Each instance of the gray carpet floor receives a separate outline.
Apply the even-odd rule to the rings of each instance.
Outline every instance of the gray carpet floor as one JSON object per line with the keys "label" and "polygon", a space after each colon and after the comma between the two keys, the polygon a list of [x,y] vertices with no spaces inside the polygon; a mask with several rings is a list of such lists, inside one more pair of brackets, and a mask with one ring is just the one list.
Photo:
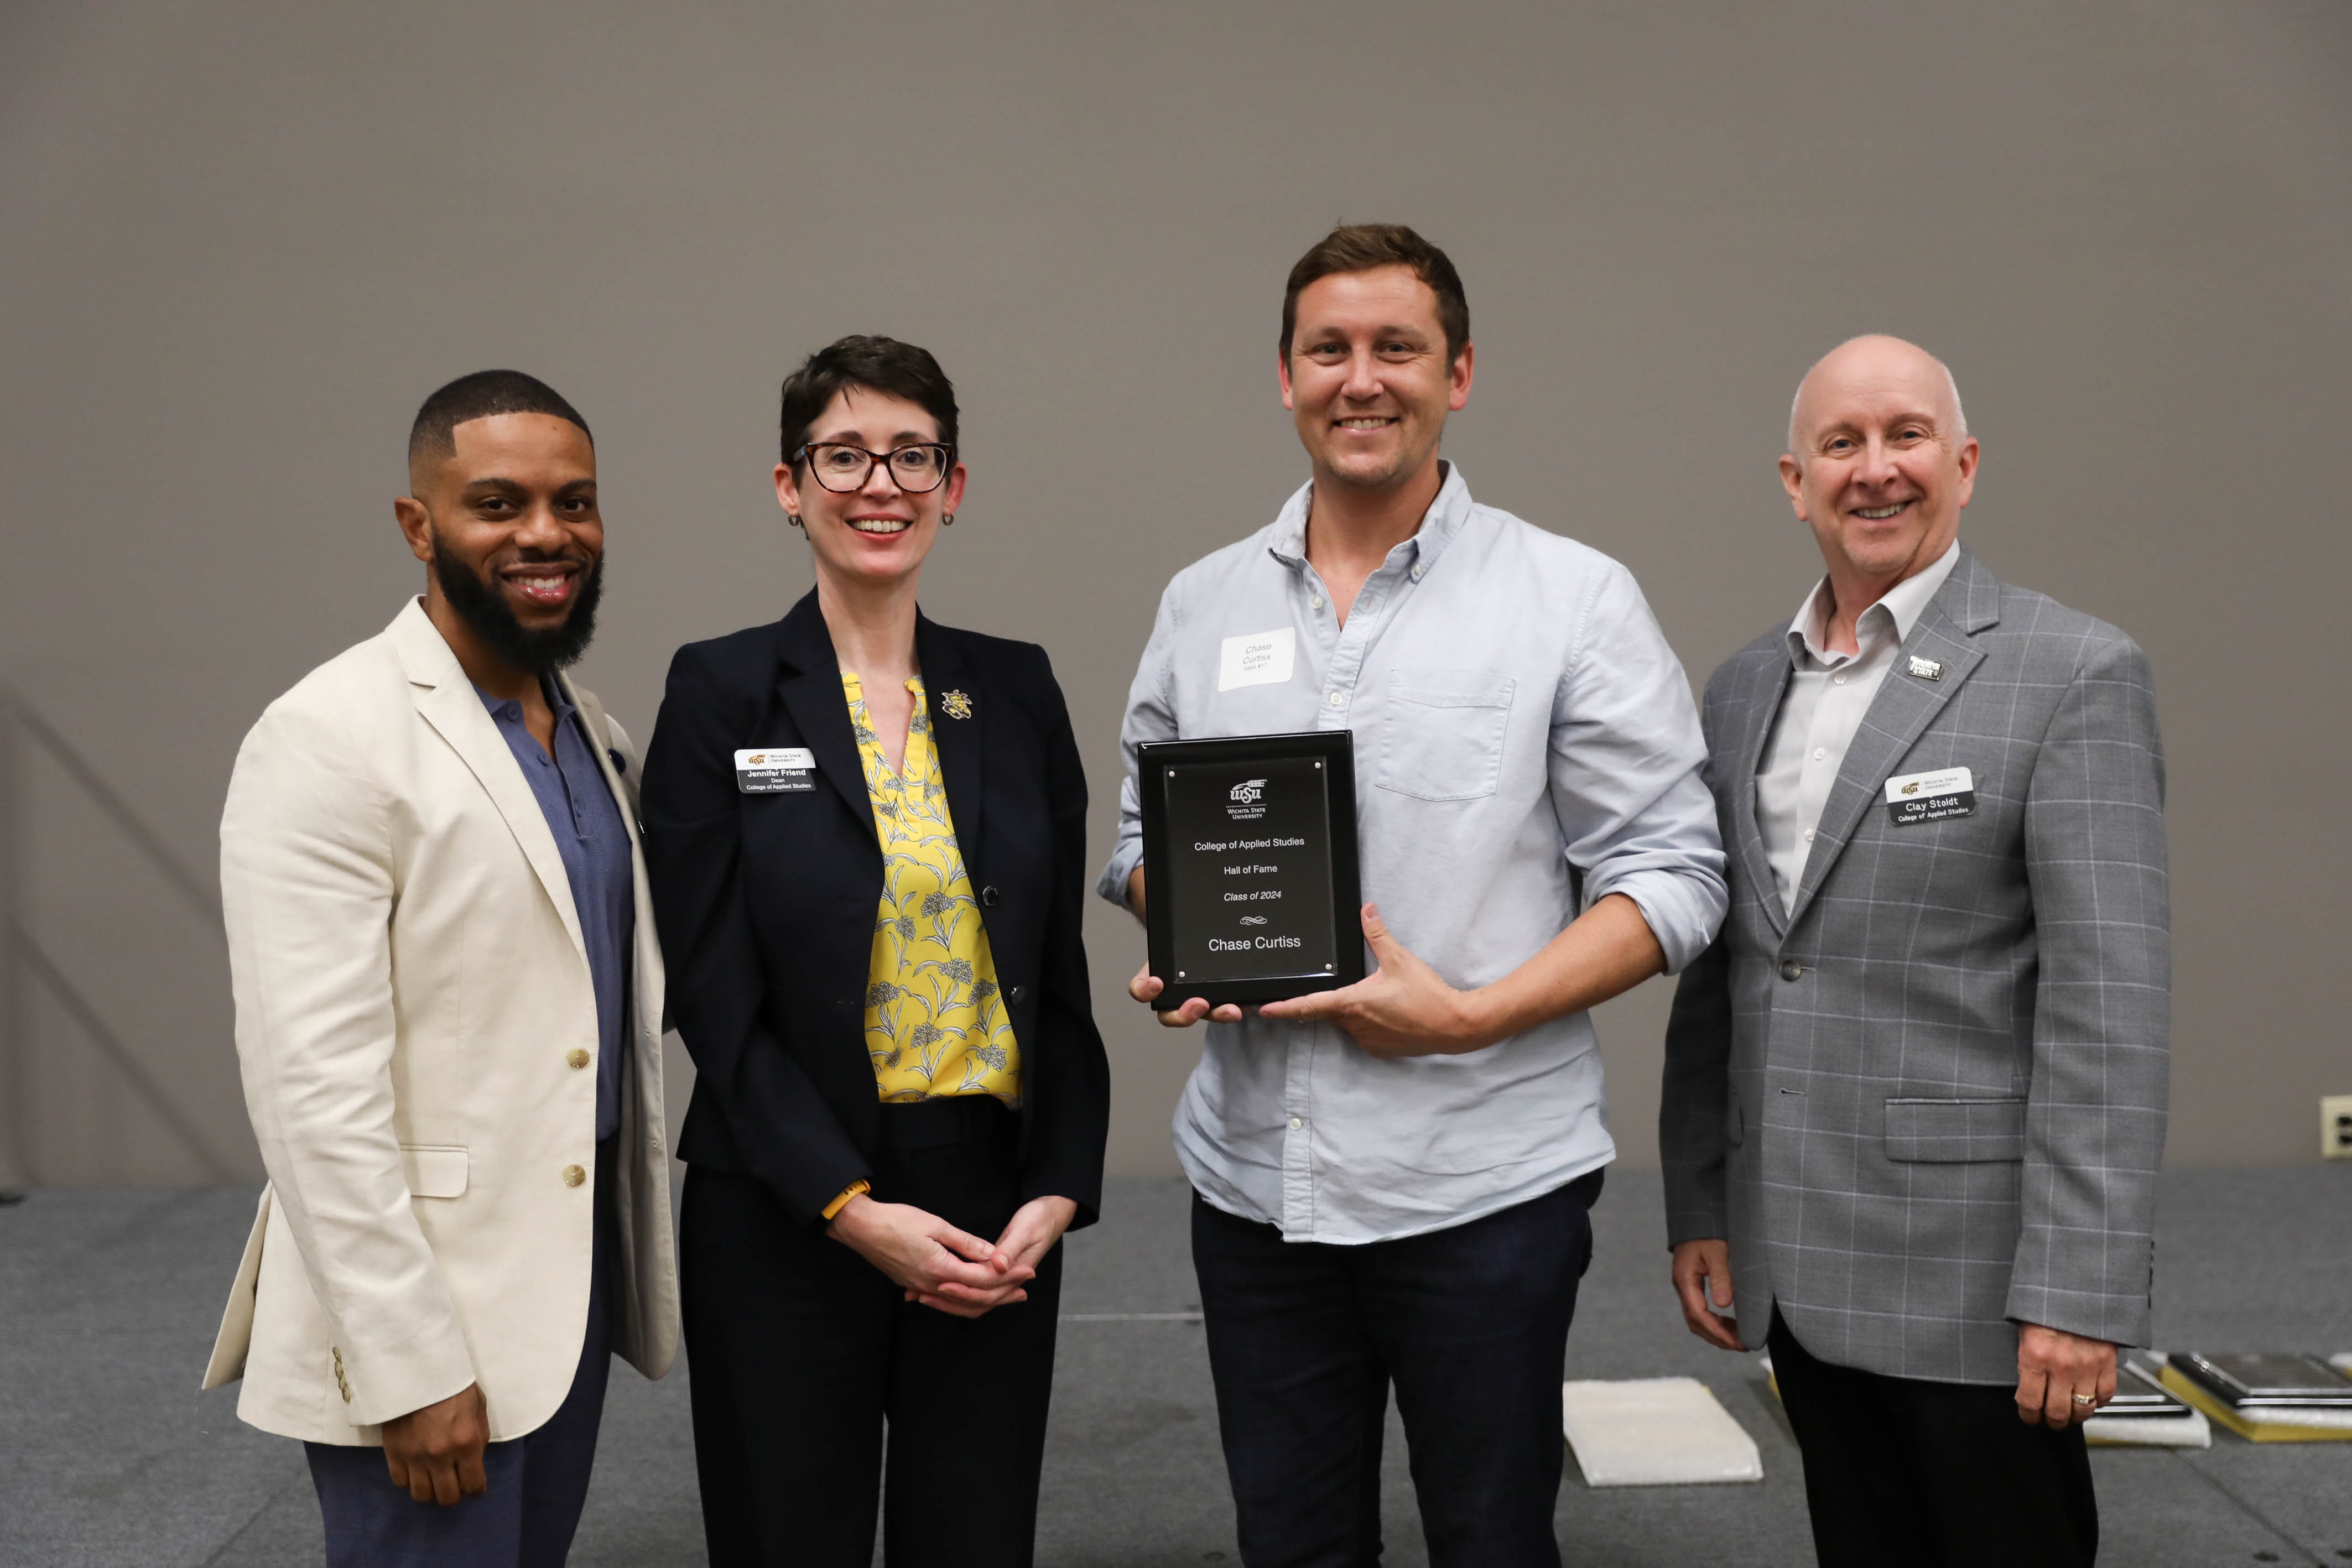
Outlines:
{"label": "gray carpet floor", "polygon": [[[320,1562],[319,1517],[298,1446],[238,1424],[234,1390],[194,1391],[253,1205],[249,1189],[47,1189],[0,1213],[0,1559],[9,1568],[268,1568]],[[1050,1568],[1158,1568],[1238,1561],[1193,1291],[1181,1181],[1114,1182],[1102,1225],[1071,1239],[1038,1560]],[[1557,1511],[1559,1539],[1570,1564],[1810,1564],[1799,1456],[1754,1360],[1711,1351],[1684,1331],[1665,1288],[1659,1182],[1654,1175],[1615,1173],[1595,1215],[1599,1243],[1569,1347],[1570,1376],[1695,1375],[1706,1381],[1762,1449],[1767,1479],[1750,1486],[1591,1490],[1570,1460]],[[2158,1339],[2169,1347],[2352,1350],[2352,1166],[2260,1171],[2179,1173],[2166,1178],[2158,1251]],[[2222,1433],[2206,1452],[2097,1451],[2105,1563],[2131,1567],[2352,1562],[2352,1444],[2252,1445]],[[594,1487],[572,1561],[582,1568],[703,1564],[688,1414],[688,1367],[656,1384],[615,1365]],[[1425,1563],[1401,1432],[1391,1418],[1385,1504],[1388,1563]]]}

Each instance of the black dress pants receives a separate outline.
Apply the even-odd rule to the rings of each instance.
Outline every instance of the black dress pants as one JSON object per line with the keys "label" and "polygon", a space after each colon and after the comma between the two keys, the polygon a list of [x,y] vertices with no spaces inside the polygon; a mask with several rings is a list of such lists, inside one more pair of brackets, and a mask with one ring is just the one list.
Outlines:
{"label": "black dress pants", "polygon": [[[785,1209],[753,1178],[691,1166],[685,1181],[679,1261],[697,1456],[709,1560],[714,1568],[869,1568],[879,1496],[884,1505],[884,1561],[893,1568],[1025,1568],[1032,1563],[1040,1470],[1051,1384],[1063,1253],[1057,1245],[1042,1262],[1026,1299],[968,1321],[902,1300],[902,1290],[853,1250]],[[1018,1207],[1014,1116],[991,1097],[965,1096],[885,1107],[871,1196],[921,1207],[975,1235],[994,1239]]]}
{"label": "black dress pants", "polygon": [[1806,1489],[1819,1563],[1829,1568],[2086,1568],[2096,1554],[2098,1522],[2086,1444],[2079,1423],[2061,1432],[2019,1419],[2012,1385],[1953,1385],[1899,1378],[1826,1364],[1808,1353],[1776,1312],[1768,1338],[1775,1377],[1803,1455]]}
{"label": "black dress pants", "polygon": [[1375,1568],[1381,1557],[1380,1473],[1387,1402],[1394,1385],[1432,1568],[1559,1568],[1553,1517],[1564,1467],[1561,1389],[1567,1337],[1592,1243],[1589,1212],[1604,1179],[1598,1170],[1548,1194],[1456,1227],[1361,1246],[1286,1241],[1277,1227],[1240,1218],[1193,1197],[1192,1239],[1241,1553],[1245,1568]]}

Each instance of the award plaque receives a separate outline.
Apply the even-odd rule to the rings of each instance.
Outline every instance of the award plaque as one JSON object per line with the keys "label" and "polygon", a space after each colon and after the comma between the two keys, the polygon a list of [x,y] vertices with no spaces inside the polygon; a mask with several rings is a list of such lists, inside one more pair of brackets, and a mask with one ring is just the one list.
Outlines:
{"label": "award plaque", "polygon": [[1214,1004],[1263,1002],[1346,986],[1364,977],[1352,739],[1347,730],[1145,744],[1139,747],[1150,968],[1166,986],[1154,1006],[1168,1009],[1195,996]]}

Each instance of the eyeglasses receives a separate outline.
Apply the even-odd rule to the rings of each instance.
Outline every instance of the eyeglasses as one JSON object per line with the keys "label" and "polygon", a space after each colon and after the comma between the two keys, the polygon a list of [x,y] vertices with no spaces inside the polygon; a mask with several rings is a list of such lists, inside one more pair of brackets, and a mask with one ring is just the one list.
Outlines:
{"label": "eyeglasses", "polygon": [[865,486],[877,462],[885,463],[898,489],[910,494],[927,493],[940,486],[951,464],[952,449],[942,444],[915,444],[879,453],[848,444],[823,443],[803,445],[794,455],[794,461],[806,460],[820,486],[831,492],[848,494]]}

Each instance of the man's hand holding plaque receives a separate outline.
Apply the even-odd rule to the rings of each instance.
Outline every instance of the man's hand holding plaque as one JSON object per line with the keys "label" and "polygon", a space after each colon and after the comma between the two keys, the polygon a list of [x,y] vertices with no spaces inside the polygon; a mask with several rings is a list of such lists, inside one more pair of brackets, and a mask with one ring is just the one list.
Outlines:
{"label": "man's hand holding plaque", "polygon": [[[1346,1030],[1370,1056],[1390,1058],[1475,1052],[1565,1009],[1592,1005],[1663,969],[1663,954],[1636,904],[1621,894],[1601,898],[1528,963],[1490,985],[1467,990],[1455,988],[1393,936],[1374,904],[1361,909],[1362,931],[1379,967],[1353,985],[1261,1004],[1255,1010],[1263,1018],[1289,1021],[1327,1020]],[[1243,1008],[1192,998],[1158,1015],[1163,1025],[1184,1028],[1200,1021],[1240,1022]],[[1167,990],[1147,964],[1130,982],[1129,992],[1138,1001],[1156,1002]],[[1130,903],[1140,915],[1144,902],[1140,872],[1130,886]]]}
{"label": "man's hand holding plaque", "polygon": [[[1476,1038],[1471,996],[1450,986],[1390,933],[1375,904],[1366,904],[1360,913],[1363,934],[1379,967],[1362,980],[1342,988],[1259,1005],[1259,1016],[1280,1019],[1326,1019],[1344,1029],[1371,1055],[1387,1057],[1450,1053],[1476,1049],[1491,1040]],[[1165,1027],[1187,1027],[1202,1019],[1236,1023],[1245,1015],[1239,1005],[1228,1003],[1213,1008],[1203,998],[1191,998],[1157,1015]],[[1147,963],[1130,981],[1129,992],[1138,1001],[1155,1002],[1167,989]],[[1129,900],[1140,908],[1140,876]]]}
{"label": "man's hand holding plaque", "polygon": [[1363,979],[1342,988],[1263,1004],[1260,1016],[1281,1020],[1328,1020],[1345,1030],[1367,1053],[1382,1058],[1458,1053],[1481,1049],[1498,1037],[1486,1032],[1480,1019],[1482,992],[1457,990],[1392,936],[1375,904],[1367,903],[1360,912],[1362,933],[1378,967]]}

